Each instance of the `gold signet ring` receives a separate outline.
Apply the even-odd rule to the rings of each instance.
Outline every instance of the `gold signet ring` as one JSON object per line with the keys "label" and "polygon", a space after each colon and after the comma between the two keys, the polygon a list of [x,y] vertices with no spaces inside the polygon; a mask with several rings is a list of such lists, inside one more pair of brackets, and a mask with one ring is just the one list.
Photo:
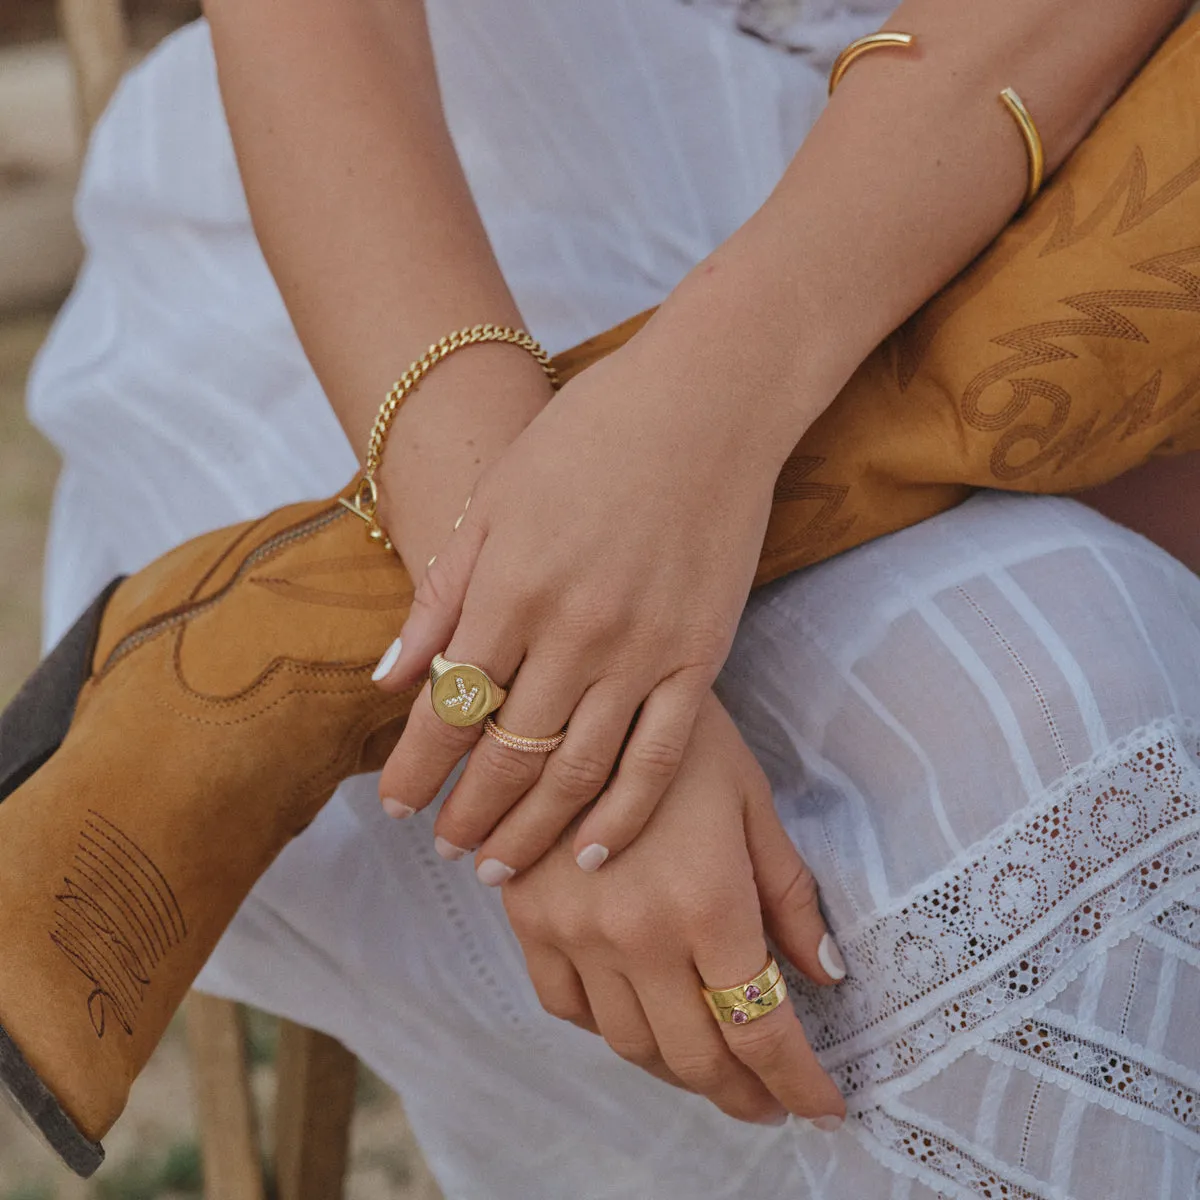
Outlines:
{"label": "gold signet ring", "polygon": [[740,1025],[764,1016],[781,1004],[787,995],[787,987],[776,961],[772,955],[763,970],[749,981],[731,988],[719,989],[702,988],[704,997],[714,1017],[720,1022]]}
{"label": "gold signet ring", "polygon": [[434,656],[430,669],[431,699],[435,713],[443,722],[456,727],[468,727],[479,723],[503,704],[507,694],[506,690],[495,683],[484,669],[469,663],[450,662],[439,654]]}

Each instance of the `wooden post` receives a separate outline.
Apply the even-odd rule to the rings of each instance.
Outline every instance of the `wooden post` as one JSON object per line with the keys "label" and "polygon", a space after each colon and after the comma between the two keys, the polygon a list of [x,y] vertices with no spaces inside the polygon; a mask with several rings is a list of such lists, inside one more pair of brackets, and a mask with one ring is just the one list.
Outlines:
{"label": "wooden post", "polygon": [[71,55],[77,83],[80,126],[85,141],[109,100],[126,66],[129,44],[129,31],[120,0],[57,0],[59,28]]}
{"label": "wooden post", "polygon": [[281,1027],[277,1071],[275,1159],[278,1200],[341,1200],[348,1154],[350,1125],[355,1103],[357,1080],[357,1059],[338,1042],[325,1034],[284,1020]]}
{"label": "wooden post", "polygon": [[185,1016],[202,1148],[205,1196],[212,1200],[265,1200],[265,1187],[256,1120],[247,1064],[244,1015],[238,1004],[192,991],[188,997]]}

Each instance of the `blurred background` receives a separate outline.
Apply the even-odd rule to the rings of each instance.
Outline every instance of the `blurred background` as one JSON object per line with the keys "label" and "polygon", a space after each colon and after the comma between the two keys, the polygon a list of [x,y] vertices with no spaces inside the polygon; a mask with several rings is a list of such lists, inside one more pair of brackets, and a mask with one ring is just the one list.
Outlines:
{"label": "blurred background", "polygon": [[[9,700],[38,660],[41,563],[46,521],[57,468],[54,452],[24,418],[24,387],[29,367],[58,307],[69,290],[81,253],[70,215],[80,152],[76,103],[67,51],[57,38],[54,0],[0,0],[0,707]],[[80,1181],[60,1167],[6,1107],[0,1104],[0,1200],[179,1200],[204,1196],[200,1153],[182,1019],[178,1019],[134,1090],[129,1109],[105,1143],[109,1159],[91,1181]],[[346,1200],[439,1200],[440,1194],[413,1144],[398,1099],[366,1070],[361,1071],[345,1191]],[[249,1013],[249,1050],[265,1154],[269,1157],[278,1023],[262,1013]],[[126,0],[136,55],[144,53],[167,33],[197,15],[196,0]]]}

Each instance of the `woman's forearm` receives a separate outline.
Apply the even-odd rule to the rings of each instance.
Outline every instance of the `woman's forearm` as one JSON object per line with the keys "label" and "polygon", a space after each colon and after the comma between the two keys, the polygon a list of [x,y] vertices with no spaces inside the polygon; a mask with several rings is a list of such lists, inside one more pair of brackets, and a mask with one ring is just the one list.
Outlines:
{"label": "woman's forearm", "polygon": [[[391,382],[432,342],[456,328],[483,322],[518,325],[521,317],[498,267],[444,123],[422,0],[206,0],[222,92],[256,233],[307,355],[356,451],[360,453],[380,402]],[[486,463],[498,455],[543,406],[551,393],[541,371],[531,357],[509,346],[477,346],[451,358],[428,378],[397,419],[385,456],[384,499],[388,530],[414,574],[441,542]]]}
{"label": "woman's forearm", "polygon": [[1033,114],[1045,142],[1049,170],[1064,159],[1187,6],[1180,0],[907,0],[885,26],[917,35],[914,48],[879,50],[854,64],[770,199],[750,221],[687,278],[648,326],[643,344],[653,358],[683,364],[699,378],[724,381],[729,403],[738,404],[782,456],[873,347],[980,252],[1019,207],[1027,185],[1027,154],[1015,124],[997,97],[1003,86],[1014,86]]}

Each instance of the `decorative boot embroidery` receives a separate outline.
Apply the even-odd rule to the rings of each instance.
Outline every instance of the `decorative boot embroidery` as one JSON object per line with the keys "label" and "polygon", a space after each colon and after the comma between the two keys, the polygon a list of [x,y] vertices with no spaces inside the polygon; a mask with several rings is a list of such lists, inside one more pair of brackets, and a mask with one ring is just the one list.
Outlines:
{"label": "decorative boot embroidery", "polygon": [[90,811],[80,837],[70,874],[64,877],[63,890],[56,895],[51,940],[92,986],[85,1003],[96,1036],[104,1038],[111,1019],[130,1036],[153,973],[169,951],[187,937],[186,921],[167,878],[136,842],[98,812]]}

